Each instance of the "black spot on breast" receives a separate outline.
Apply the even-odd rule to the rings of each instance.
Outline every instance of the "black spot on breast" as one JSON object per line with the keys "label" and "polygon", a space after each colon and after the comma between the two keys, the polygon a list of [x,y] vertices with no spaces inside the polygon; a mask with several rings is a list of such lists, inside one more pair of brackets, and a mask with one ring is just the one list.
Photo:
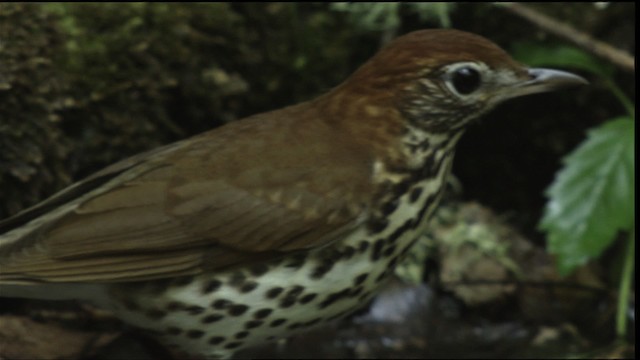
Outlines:
{"label": "black spot on breast", "polygon": [[281,287],[273,287],[266,292],[266,298],[270,299],[274,299],[276,298],[282,293],[284,289]]}
{"label": "black spot on breast", "polygon": [[437,172],[434,166],[435,162],[435,156],[431,155],[432,156],[428,156],[422,168],[412,173],[414,181],[418,181],[434,177],[437,173]]}
{"label": "black spot on breast", "polygon": [[397,263],[399,256],[394,256],[389,263],[388,268],[392,270],[392,272]]}
{"label": "black spot on breast", "polygon": [[359,295],[365,289],[361,286],[355,287],[357,288],[352,289],[348,295],[350,297],[355,297]]}
{"label": "black spot on breast", "polygon": [[409,179],[409,180],[402,181],[393,186],[393,190],[392,190],[396,198],[400,198],[403,195],[408,192],[409,187],[410,187],[414,180],[413,179]]}
{"label": "black spot on breast", "polygon": [[201,306],[196,305],[192,305],[187,307],[184,309],[186,311],[192,315],[198,315],[204,312],[205,310],[205,308]]}
{"label": "black spot on breast", "polygon": [[376,279],[375,282],[378,283],[384,280],[387,276],[387,270],[383,271]]}
{"label": "black spot on breast", "polygon": [[431,193],[433,194],[429,194],[423,206],[419,212],[416,220],[416,227],[424,217],[426,213],[429,209],[435,200],[438,194],[439,193]]}
{"label": "black spot on breast", "polygon": [[218,290],[222,284],[222,282],[216,279],[214,279],[205,283],[202,289],[202,293],[206,295],[207,294],[214,292]]}
{"label": "black spot on breast", "polygon": [[420,219],[417,217],[412,220],[411,227],[412,229],[416,229],[420,223]]}
{"label": "black spot on breast", "polygon": [[408,219],[398,228],[390,235],[388,239],[387,238],[388,243],[392,243],[396,242],[399,237],[408,230],[412,227],[412,219]]}
{"label": "black spot on breast", "polygon": [[245,282],[240,288],[239,291],[242,293],[248,293],[254,290],[258,285],[258,283],[253,281],[247,281],[249,282]]}
{"label": "black spot on breast", "polygon": [[281,301],[279,306],[282,308],[288,308],[295,304],[296,300],[295,298],[286,297]]}
{"label": "black spot on breast", "polygon": [[233,316],[239,316],[243,314],[248,310],[248,306],[246,305],[238,304],[240,305],[235,305],[231,306],[228,310],[228,313]]}
{"label": "black spot on breast", "polygon": [[359,250],[362,254],[363,253],[367,250],[369,246],[369,242],[364,240],[359,243]]}
{"label": "black spot on breast", "polygon": [[347,246],[344,250],[343,255],[344,258],[348,260],[349,259],[353,256],[356,252],[355,248],[351,246]]}
{"label": "black spot on breast", "polygon": [[268,308],[264,308],[259,310],[254,313],[254,318],[258,319],[262,319],[268,317],[273,311],[272,309]]}
{"label": "black spot on breast", "polygon": [[397,209],[399,202],[398,198],[395,198],[383,204],[382,209],[382,213],[385,217],[390,215]]}
{"label": "black spot on breast", "polygon": [[383,231],[387,228],[388,224],[388,221],[386,217],[374,217],[367,223],[367,227],[370,234],[377,234]]}
{"label": "black spot on breast", "polygon": [[333,260],[326,258],[328,259],[323,259],[323,261],[315,268],[314,269],[311,274],[311,278],[316,279],[320,279],[327,273],[331,270],[334,264]]}
{"label": "black spot on breast", "polygon": [[241,287],[244,283],[246,279],[246,277],[243,273],[239,272],[235,272],[233,273],[232,273],[228,281],[229,285],[235,287]]}
{"label": "black spot on breast", "polygon": [[227,308],[233,304],[231,301],[224,299],[218,299],[220,300],[216,300],[210,305],[215,309],[221,310]]}
{"label": "black spot on breast", "polygon": [[255,328],[260,326],[265,322],[261,320],[252,320],[245,323],[245,327],[246,329],[250,329]]}
{"label": "black spot on breast", "polygon": [[354,285],[358,286],[359,285],[363,283],[368,277],[369,275],[366,273],[365,273],[358,275],[354,280]]}
{"label": "black spot on breast", "polygon": [[421,193],[422,195],[423,188],[421,187],[416,187],[411,191],[409,200],[410,200],[411,203],[415,203],[420,197]]}
{"label": "black spot on breast", "polygon": [[249,331],[243,331],[236,333],[235,336],[236,339],[241,339],[245,338],[249,335]]}
{"label": "black spot on breast", "polygon": [[277,327],[287,322],[287,319],[281,318],[274,320],[270,323],[270,327]]}
{"label": "black spot on breast", "polygon": [[280,303],[280,307],[285,308],[292,306],[296,302],[299,295],[304,291],[304,287],[299,285],[295,285],[286,292],[283,298]]}
{"label": "black spot on breast", "polygon": [[387,257],[391,256],[395,251],[396,248],[395,244],[393,244],[386,248],[384,252],[384,256]]}
{"label": "black spot on breast", "polygon": [[359,296],[358,301],[361,302],[366,301],[371,294],[369,293],[371,292],[365,292]]}
{"label": "black spot on breast", "polygon": [[203,318],[201,322],[204,324],[208,324],[211,323],[216,322],[224,318],[224,316],[220,314],[210,314],[212,315],[207,315],[207,316]]}
{"label": "black spot on breast", "polygon": [[257,277],[258,277],[265,274],[269,270],[269,266],[265,264],[259,263],[253,265],[249,267],[249,272],[253,275]]}
{"label": "black spot on breast", "polygon": [[[445,151],[441,149],[436,157],[436,155],[429,156],[426,160],[423,167],[419,171],[415,171],[412,175],[416,182],[417,181],[429,178],[433,178],[437,176],[443,164],[447,159],[451,157],[452,153],[451,149]],[[434,154],[438,153],[437,150]]]}
{"label": "black spot on breast", "polygon": [[290,268],[297,269],[303,266],[305,262],[306,258],[306,254],[298,253],[293,256],[291,261],[285,265],[286,267]]}
{"label": "black spot on breast", "polygon": [[296,285],[290,289],[286,294],[287,297],[291,297],[295,298],[303,292],[305,288],[304,287],[299,285]]}
{"label": "black spot on breast", "polygon": [[321,309],[325,308],[338,301],[348,296],[351,290],[351,288],[345,288],[343,290],[329,294],[319,305]]}
{"label": "black spot on breast", "polygon": [[381,252],[382,249],[384,245],[384,241],[383,239],[379,239],[378,241],[377,239],[373,247],[371,259],[372,261],[376,261],[380,258]]}
{"label": "black spot on breast", "polygon": [[431,145],[428,139],[426,138],[419,143],[420,148],[423,150],[427,150],[430,146]]}
{"label": "black spot on breast", "polygon": [[317,294],[315,293],[310,293],[312,294],[308,294],[300,298],[299,302],[302,304],[305,304],[310,302],[314,300],[317,296]]}

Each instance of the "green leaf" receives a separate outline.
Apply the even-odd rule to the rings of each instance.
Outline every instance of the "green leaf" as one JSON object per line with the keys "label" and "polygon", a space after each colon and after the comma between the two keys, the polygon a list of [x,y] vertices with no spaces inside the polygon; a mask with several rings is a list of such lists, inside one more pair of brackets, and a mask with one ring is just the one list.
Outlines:
{"label": "green leaf", "polygon": [[634,205],[635,185],[634,160],[635,124],[630,117],[621,117],[608,122],[597,128],[590,130],[587,139],[575,150],[563,160],[564,166],[557,175],[553,184],[547,189],[546,194],[549,198],[540,227],[548,233],[548,250],[557,255],[559,269],[562,274],[566,274],[590,258],[598,256],[615,238],[618,231],[631,229],[634,224]]}
{"label": "green leaf", "polygon": [[514,43],[511,53],[515,59],[530,66],[551,66],[580,69],[588,72],[608,78],[611,78],[615,70],[613,67],[608,64],[603,63],[593,56],[575,47],[564,45],[551,46],[524,42]]}

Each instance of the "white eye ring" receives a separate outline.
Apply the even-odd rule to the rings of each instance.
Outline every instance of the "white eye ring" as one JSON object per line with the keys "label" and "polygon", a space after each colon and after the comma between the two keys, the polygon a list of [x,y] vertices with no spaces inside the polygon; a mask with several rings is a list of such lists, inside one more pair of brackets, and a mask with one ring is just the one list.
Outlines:
{"label": "white eye ring", "polygon": [[461,62],[446,66],[443,78],[444,82],[449,90],[454,94],[460,97],[464,97],[470,95],[480,88],[483,82],[482,74],[486,71],[486,65],[470,62]]}

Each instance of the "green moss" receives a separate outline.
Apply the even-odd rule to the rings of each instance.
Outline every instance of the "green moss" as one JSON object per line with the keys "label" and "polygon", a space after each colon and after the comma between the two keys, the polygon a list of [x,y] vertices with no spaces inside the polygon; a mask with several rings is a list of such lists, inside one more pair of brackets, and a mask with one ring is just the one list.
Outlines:
{"label": "green moss", "polygon": [[64,162],[70,147],[69,142],[65,140],[58,128],[60,118],[56,113],[64,102],[63,93],[65,84],[57,78],[51,57],[61,45],[61,35],[55,26],[52,17],[29,5],[17,4],[0,4],[0,34],[11,35],[2,37],[2,47],[0,54],[0,161],[0,218],[33,204],[53,189],[62,187],[71,180]]}
{"label": "green moss", "polygon": [[0,78],[2,126],[0,159],[2,194],[0,217],[5,217],[108,164],[132,154],[198,133],[238,118],[308,99],[340,82],[349,70],[349,36],[340,19],[322,10],[325,5],[269,4],[242,4],[54,3],[41,5],[4,4],[0,9],[3,34],[12,34],[4,44],[3,63],[8,65]]}

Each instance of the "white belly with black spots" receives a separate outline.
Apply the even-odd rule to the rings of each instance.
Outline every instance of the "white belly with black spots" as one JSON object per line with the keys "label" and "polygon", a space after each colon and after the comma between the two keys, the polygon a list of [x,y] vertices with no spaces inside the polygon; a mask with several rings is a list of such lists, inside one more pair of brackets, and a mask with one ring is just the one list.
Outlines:
{"label": "white belly with black spots", "polygon": [[426,179],[411,185],[406,193],[399,198],[396,207],[388,214],[387,223],[375,233],[364,226],[356,230],[335,246],[273,262],[262,263],[249,267],[233,268],[226,271],[176,279],[168,283],[157,283],[138,288],[132,285],[116,289],[128,299],[112,305],[120,317],[137,326],[156,330],[165,343],[174,344],[184,351],[199,354],[208,354],[212,358],[228,356],[240,348],[286,336],[300,329],[337,319],[366,304],[423,230],[440,197],[438,191],[449,167],[450,159],[446,159],[435,178]]}

